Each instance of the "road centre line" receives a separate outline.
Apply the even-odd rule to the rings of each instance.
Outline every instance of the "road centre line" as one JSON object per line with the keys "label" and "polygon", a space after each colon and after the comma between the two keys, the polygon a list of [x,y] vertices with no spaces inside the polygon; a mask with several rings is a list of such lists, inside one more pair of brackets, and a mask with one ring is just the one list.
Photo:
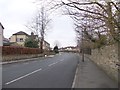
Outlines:
{"label": "road centre line", "polygon": [[7,85],[17,81],[30,75],[42,70],[41,68],[32,72],[22,76],[18,78],[13,80],[6,83],[5,84]]}
{"label": "road centre line", "polygon": [[55,62],[55,63],[50,64],[47,66],[51,66],[58,63],[59,62]]}
{"label": "road centre line", "polygon": [[[39,71],[42,70],[41,68],[39,69],[27,74],[15,79],[4,84],[6,84],[7,85],[17,81],[26,77]],[[55,63],[50,64],[47,66],[51,66],[58,63],[59,62],[55,62]],[[65,60],[63,59],[61,60],[59,61],[61,61]],[[27,63],[26,62],[26,64],[27,64]]]}
{"label": "road centre line", "polygon": [[[55,62],[55,63],[50,64],[47,66],[51,66],[58,63],[59,62]],[[63,59],[59,61],[64,61],[64,59]]]}

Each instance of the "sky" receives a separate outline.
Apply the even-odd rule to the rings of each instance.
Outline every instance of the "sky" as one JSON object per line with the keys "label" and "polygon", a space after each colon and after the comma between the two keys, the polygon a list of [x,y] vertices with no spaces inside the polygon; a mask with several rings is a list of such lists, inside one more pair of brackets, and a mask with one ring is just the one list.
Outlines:
{"label": "sky", "polygon": [[[4,31],[4,37],[6,38],[10,38],[11,35],[19,31],[23,31],[29,34],[32,32],[26,28],[27,23],[33,18],[36,12],[36,8],[37,8],[35,4],[34,5],[33,0],[0,0],[0,12],[1,10],[0,17],[0,21],[4,27],[5,28]],[[63,12],[61,12],[60,11],[58,15],[54,14],[53,13],[51,27],[48,31],[45,37],[45,40],[50,43],[51,47],[53,47],[57,44],[59,47],[72,46],[76,46],[76,35],[75,33],[72,19],[68,16],[60,14],[61,13]]]}

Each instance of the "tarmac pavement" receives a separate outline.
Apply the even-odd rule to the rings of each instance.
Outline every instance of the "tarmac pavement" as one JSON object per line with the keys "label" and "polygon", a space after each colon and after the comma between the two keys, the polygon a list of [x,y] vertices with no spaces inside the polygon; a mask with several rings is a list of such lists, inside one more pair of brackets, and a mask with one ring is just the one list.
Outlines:
{"label": "tarmac pavement", "polygon": [[90,60],[87,58],[86,57],[84,62],[82,62],[81,57],[80,59],[77,70],[76,69],[76,73],[73,86],[72,88],[118,88],[118,84],[114,81],[101,69],[94,63]]}

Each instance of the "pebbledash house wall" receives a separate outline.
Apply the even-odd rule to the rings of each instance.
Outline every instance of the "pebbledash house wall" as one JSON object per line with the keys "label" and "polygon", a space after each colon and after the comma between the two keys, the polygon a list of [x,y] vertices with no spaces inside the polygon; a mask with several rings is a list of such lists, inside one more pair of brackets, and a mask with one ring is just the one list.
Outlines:
{"label": "pebbledash house wall", "polygon": [[119,54],[118,56],[119,52],[119,50],[120,46],[119,48],[118,44],[113,44],[115,45],[105,46],[99,49],[93,49],[91,55],[89,55],[89,58],[101,68],[113,79],[118,82],[119,78],[118,80],[119,66],[120,65],[119,60]]}

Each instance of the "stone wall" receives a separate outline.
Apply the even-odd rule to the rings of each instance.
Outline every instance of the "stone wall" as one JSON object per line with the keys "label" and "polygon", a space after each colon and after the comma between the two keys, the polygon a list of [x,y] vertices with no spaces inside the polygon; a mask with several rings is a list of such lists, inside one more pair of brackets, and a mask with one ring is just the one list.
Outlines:
{"label": "stone wall", "polygon": [[99,49],[96,49],[92,50],[92,54],[89,56],[91,60],[95,63],[101,68],[113,79],[117,81],[118,81],[118,72],[119,62],[118,55],[119,57],[118,52],[118,44],[113,44],[115,45],[106,46]]}
{"label": "stone wall", "polygon": [[4,61],[2,62],[7,61],[11,61],[24,59],[35,58],[40,57],[44,57],[45,55],[49,56],[50,55],[55,55],[55,53],[51,51],[52,52],[47,51],[43,51],[45,52],[41,54],[21,54],[7,55],[1,55],[1,61]]}
{"label": "stone wall", "polygon": [[26,54],[20,55],[16,55],[18,54],[14,55],[3,55],[2,58],[3,63],[5,61],[11,61],[15,60],[26,59],[38,57],[42,57],[44,55],[42,54],[30,54],[24,55]]}

